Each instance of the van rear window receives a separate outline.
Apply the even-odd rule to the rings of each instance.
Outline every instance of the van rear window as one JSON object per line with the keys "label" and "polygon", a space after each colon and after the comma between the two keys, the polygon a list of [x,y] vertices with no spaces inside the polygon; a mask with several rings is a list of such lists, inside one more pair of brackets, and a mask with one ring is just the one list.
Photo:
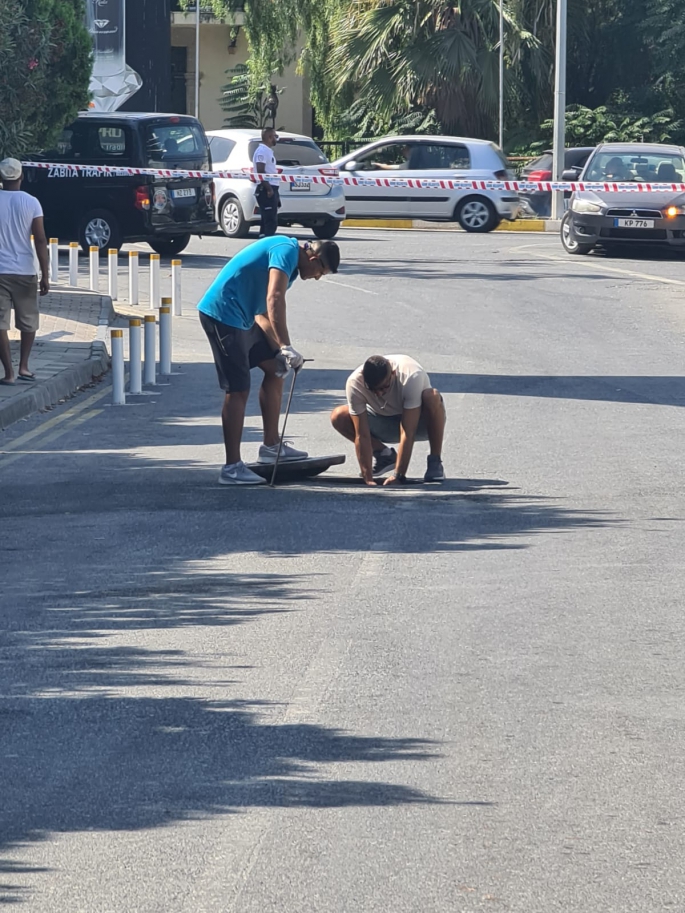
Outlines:
{"label": "van rear window", "polygon": [[206,140],[200,128],[194,124],[184,123],[176,124],[153,124],[146,127],[146,135],[145,150],[149,167],[164,165],[169,166],[189,160],[196,161],[201,160],[203,169],[208,167]]}

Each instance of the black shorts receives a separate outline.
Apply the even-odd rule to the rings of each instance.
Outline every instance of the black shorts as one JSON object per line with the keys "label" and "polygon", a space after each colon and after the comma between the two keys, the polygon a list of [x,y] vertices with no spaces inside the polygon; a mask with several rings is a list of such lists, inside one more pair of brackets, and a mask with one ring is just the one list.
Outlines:
{"label": "black shorts", "polygon": [[208,337],[213,354],[220,386],[225,392],[245,392],[250,390],[250,370],[264,362],[273,359],[279,350],[274,349],[263,330],[255,323],[248,331],[226,325],[199,311],[201,324]]}

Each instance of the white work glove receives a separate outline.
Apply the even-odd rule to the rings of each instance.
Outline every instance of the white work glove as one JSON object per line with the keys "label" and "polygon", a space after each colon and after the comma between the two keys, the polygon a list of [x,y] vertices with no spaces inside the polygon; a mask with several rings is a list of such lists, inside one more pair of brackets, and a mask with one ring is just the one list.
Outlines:
{"label": "white work glove", "polygon": [[284,357],[289,367],[296,371],[304,364],[304,357],[291,346],[284,346],[279,350],[279,354]]}
{"label": "white work glove", "polygon": [[278,378],[283,378],[290,372],[290,367],[284,355],[280,351],[275,354],[275,360],[278,367],[275,373]]}

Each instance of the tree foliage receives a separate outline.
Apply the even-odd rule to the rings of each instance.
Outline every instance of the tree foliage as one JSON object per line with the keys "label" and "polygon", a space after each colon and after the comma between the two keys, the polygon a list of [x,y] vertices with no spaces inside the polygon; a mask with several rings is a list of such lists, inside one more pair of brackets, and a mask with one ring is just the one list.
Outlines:
{"label": "tree foliage", "polygon": [[21,155],[27,151],[47,147],[63,127],[79,110],[87,107],[89,99],[88,88],[92,66],[92,41],[86,29],[84,0],[1,0],[0,5],[0,157]]}
{"label": "tree foliage", "polygon": [[[244,8],[244,27],[250,48],[249,73],[250,91],[254,95],[271,74],[299,58],[300,70],[308,76],[317,118],[329,138],[398,130],[400,124],[414,124],[416,131],[440,131],[495,138],[497,130],[499,31],[499,0],[205,0],[205,4],[224,17]],[[586,129],[591,137],[622,136],[666,137],[685,142],[685,18],[682,0],[568,0],[568,43],[567,98],[570,108],[569,139]],[[552,115],[557,0],[504,0],[505,28],[505,138],[509,148],[547,140],[545,123]]]}

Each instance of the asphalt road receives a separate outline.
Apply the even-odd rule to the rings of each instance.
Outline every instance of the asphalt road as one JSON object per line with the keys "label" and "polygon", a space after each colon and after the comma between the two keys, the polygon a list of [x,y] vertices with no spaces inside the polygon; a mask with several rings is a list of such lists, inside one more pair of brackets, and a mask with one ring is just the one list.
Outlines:
{"label": "asphalt road", "polygon": [[[349,462],[315,482],[274,489],[229,490],[215,485],[221,456],[218,415],[221,399],[205,340],[191,311],[175,322],[175,373],[169,383],[124,408],[110,407],[104,383],[48,415],[21,424],[0,437],[0,625],[0,901],[33,911],[101,913],[438,913],[488,910],[521,913],[647,913],[685,908],[685,727],[684,722],[685,382],[683,372],[685,270],[675,257],[568,257],[553,236],[351,231],[340,234],[345,266],[336,278],[294,285],[288,300],[293,341],[313,362],[299,377],[288,431],[313,453],[346,452]],[[376,351],[407,352],[420,359],[445,397],[448,413],[445,485],[378,491],[358,486],[352,448],[334,436],[327,421],[350,370]],[[200,241],[184,256],[185,290],[198,296],[238,242]],[[260,425],[252,397],[244,455],[256,456]],[[426,449],[421,444],[411,469],[422,475]]]}

